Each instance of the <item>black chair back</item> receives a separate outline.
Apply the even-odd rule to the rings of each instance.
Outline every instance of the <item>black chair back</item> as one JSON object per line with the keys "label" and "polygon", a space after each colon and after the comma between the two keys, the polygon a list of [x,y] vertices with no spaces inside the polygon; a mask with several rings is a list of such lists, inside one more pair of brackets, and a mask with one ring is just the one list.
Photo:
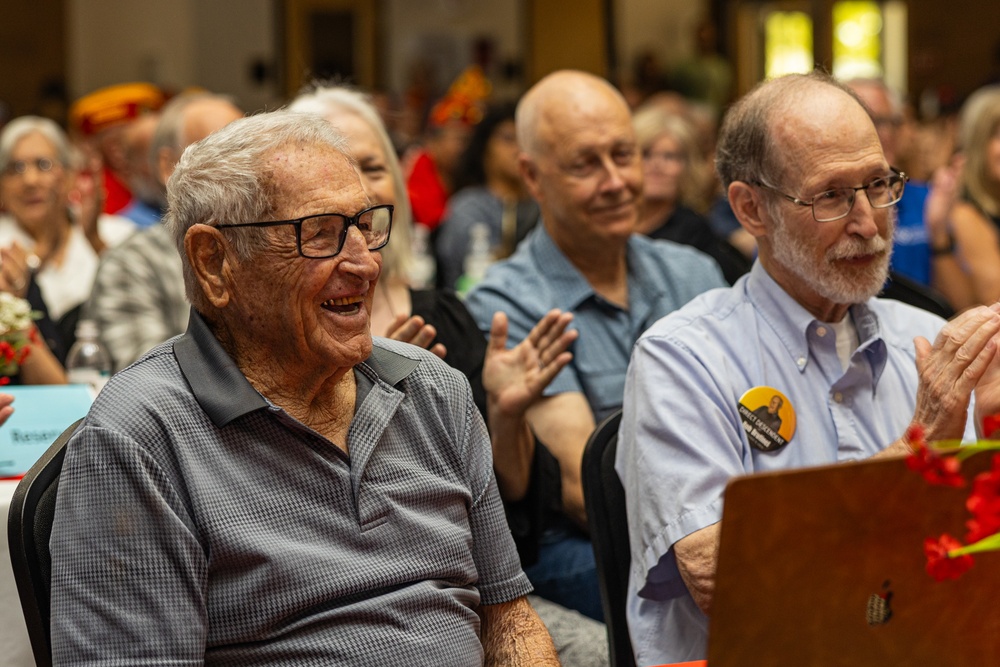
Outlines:
{"label": "black chair back", "polygon": [[618,410],[600,423],[590,437],[585,447],[582,464],[582,479],[585,503],[598,574],[601,598],[608,635],[611,667],[636,667],[626,621],[626,596],[630,563],[630,549],[625,506],[625,492],[614,468],[621,411]]}
{"label": "black chair back", "polygon": [[49,667],[52,663],[50,644],[50,604],[49,599],[51,567],[49,543],[54,515],[57,490],[67,442],[83,419],[70,426],[61,434],[24,476],[18,485],[12,498],[8,519],[8,534],[11,562],[32,649],[37,667]]}
{"label": "black chair back", "polygon": [[930,287],[919,283],[901,274],[894,272],[890,272],[890,277],[878,296],[900,301],[935,314],[945,319],[949,319],[955,315],[955,311],[942,294]]}

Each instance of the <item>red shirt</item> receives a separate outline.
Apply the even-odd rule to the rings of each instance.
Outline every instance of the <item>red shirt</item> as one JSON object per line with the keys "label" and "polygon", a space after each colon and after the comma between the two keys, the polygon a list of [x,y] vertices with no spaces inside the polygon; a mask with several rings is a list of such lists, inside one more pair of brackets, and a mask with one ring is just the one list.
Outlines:
{"label": "red shirt", "polygon": [[439,225],[442,220],[449,195],[436,167],[431,157],[425,152],[421,152],[416,158],[407,181],[407,188],[413,214],[414,221],[433,229]]}

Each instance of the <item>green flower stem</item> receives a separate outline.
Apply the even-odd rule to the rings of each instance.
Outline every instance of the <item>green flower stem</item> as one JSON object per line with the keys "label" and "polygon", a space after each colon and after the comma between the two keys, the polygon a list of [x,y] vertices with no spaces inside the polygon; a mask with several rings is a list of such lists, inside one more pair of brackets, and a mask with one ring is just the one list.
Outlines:
{"label": "green flower stem", "polygon": [[951,558],[959,557],[964,555],[1000,550],[1000,534],[994,534],[974,543],[948,552],[948,557]]}
{"label": "green flower stem", "polygon": [[[1000,440],[981,440],[973,444],[960,446],[955,449],[955,456],[958,461],[963,461],[981,452],[996,451],[1000,451]],[[950,446],[953,441],[946,441],[946,444]]]}

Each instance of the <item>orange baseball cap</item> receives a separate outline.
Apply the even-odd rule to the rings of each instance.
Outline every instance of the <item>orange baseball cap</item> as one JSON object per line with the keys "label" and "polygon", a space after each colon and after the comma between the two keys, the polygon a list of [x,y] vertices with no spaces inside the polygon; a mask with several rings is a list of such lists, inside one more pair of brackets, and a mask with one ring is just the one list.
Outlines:
{"label": "orange baseball cap", "polygon": [[158,110],[164,104],[165,96],[160,89],[150,83],[125,83],[102,88],[79,99],[71,106],[69,115],[70,125],[85,135],[93,135],[104,129],[129,121],[145,113]]}

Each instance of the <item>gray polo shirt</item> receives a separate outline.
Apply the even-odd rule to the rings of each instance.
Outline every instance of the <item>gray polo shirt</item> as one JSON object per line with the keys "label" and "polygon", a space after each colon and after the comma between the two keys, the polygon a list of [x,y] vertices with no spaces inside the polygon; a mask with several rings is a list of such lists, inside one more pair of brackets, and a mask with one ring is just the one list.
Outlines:
{"label": "gray polo shirt", "polygon": [[464,377],[422,349],[377,338],[371,357],[354,369],[358,387],[356,412],[348,436],[349,455],[256,393],[195,312],[186,334],[157,347],[108,383],[68,448],[60,485],[52,541],[52,644],[56,664],[287,665],[481,665],[478,605],[510,601],[530,591],[506,525],[492,472],[489,439]]}

